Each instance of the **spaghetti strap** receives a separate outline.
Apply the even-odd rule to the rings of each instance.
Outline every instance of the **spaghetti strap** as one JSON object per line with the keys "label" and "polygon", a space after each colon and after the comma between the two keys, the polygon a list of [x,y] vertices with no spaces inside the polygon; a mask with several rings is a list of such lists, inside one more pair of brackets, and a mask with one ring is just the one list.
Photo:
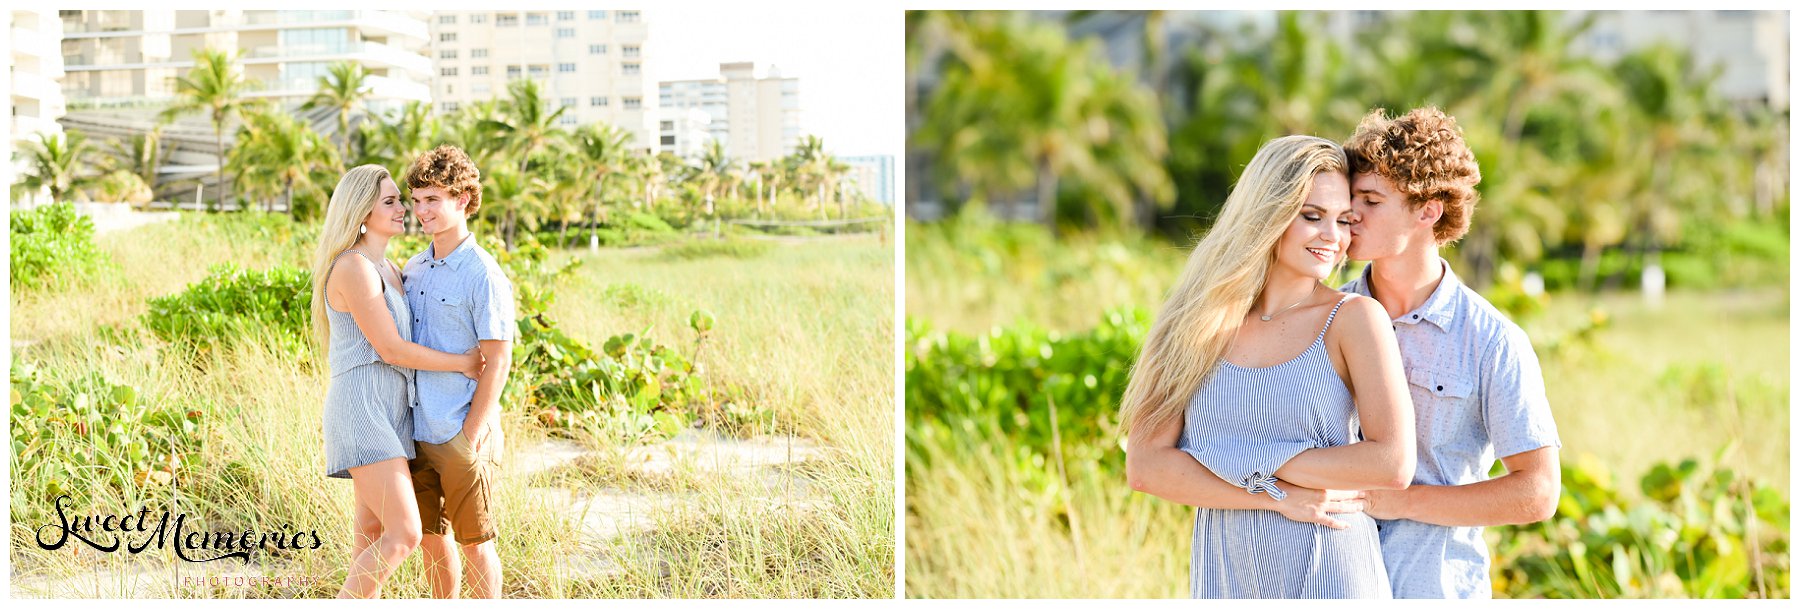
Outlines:
{"label": "spaghetti strap", "polygon": [[1346,293],[1333,308],[1328,317],[1315,342],[1322,341],[1328,328],[1334,320],[1336,314],[1343,304],[1357,294]]}

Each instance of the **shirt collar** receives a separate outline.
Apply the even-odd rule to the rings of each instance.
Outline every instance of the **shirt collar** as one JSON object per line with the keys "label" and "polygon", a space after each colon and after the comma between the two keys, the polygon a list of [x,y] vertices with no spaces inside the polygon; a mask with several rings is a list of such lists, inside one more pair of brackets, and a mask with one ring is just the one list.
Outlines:
{"label": "shirt collar", "polygon": [[[1440,259],[1443,276],[1439,284],[1430,297],[1419,307],[1392,321],[1403,323],[1416,323],[1420,321],[1429,321],[1441,330],[1446,330],[1454,317],[1461,293],[1461,282],[1445,260]],[[1362,275],[1354,281],[1353,289],[1355,293],[1365,296],[1372,296],[1370,289],[1373,263],[1364,267]]]}
{"label": "shirt collar", "polygon": [[428,242],[426,250],[421,255],[423,263],[430,267],[448,266],[452,270],[459,270],[465,260],[473,255],[474,239],[472,232],[453,251],[441,259],[437,259],[433,250],[435,242]]}

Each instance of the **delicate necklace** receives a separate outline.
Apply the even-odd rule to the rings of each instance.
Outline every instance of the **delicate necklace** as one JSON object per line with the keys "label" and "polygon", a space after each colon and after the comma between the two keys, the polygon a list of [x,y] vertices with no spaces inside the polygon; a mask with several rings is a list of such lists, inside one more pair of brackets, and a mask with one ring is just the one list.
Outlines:
{"label": "delicate necklace", "polygon": [[1315,294],[1318,288],[1319,284],[1315,283],[1314,287],[1305,297],[1291,305],[1281,310],[1274,313],[1260,316],[1261,320],[1266,322],[1279,315],[1288,311],[1309,299]]}

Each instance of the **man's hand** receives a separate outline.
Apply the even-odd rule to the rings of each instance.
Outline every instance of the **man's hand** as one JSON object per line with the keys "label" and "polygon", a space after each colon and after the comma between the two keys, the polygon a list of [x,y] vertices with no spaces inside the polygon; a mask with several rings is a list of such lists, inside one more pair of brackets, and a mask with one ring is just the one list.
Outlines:
{"label": "man's hand", "polygon": [[1329,515],[1335,513],[1352,513],[1364,511],[1364,502],[1357,497],[1358,493],[1353,491],[1321,490],[1295,486],[1282,482],[1277,482],[1277,486],[1287,493],[1286,498],[1278,502],[1277,512],[1293,521],[1323,525],[1338,530],[1348,529],[1348,525]]}
{"label": "man's hand", "polygon": [[1389,520],[1406,518],[1404,510],[1407,490],[1366,490],[1358,493],[1358,498],[1362,500],[1364,507],[1363,511],[1374,519]]}

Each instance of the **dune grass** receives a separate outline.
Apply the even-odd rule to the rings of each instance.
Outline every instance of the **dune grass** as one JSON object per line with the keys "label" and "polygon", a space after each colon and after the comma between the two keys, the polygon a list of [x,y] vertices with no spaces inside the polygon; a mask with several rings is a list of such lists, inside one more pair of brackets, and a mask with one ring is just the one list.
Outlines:
{"label": "dune grass", "polygon": [[[720,322],[700,361],[717,382],[735,384],[773,411],[778,431],[806,437],[826,448],[805,464],[805,495],[690,469],[675,472],[682,484],[661,489],[680,499],[651,515],[655,528],[621,535],[595,549],[572,534],[583,514],[562,511],[523,480],[504,480],[494,495],[507,597],[892,597],[894,538],[892,247],[870,240],[778,245],[762,257],[664,260],[638,252],[567,253],[590,257],[581,277],[559,289],[555,313],[568,333],[597,345],[609,335],[651,327],[657,337],[681,345],[692,308],[711,309]],[[153,549],[135,557],[84,550],[39,551],[32,537],[54,512],[42,480],[23,479],[17,453],[11,462],[12,576],[16,597],[77,583],[89,595],[120,597],[328,597],[335,593],[348,563],[352,485],[323,477],[319,415],[327,380],[324,368],[280,354],[262,337],[246,335],[226,349],[196,354],[163,347],[137,323],[146,299],[176,292],[204,275],[208,264],[229,260],[248,268],[304,263],[310,244],[226,226],[217,219],[188,218],[100,237],[115,266],[92,282],[12,295],[13,358],[34,366],[45,381],[62,381],[99,371],[112,382],[135,387],[144,402],[199,410],[200,454],[167,485],[150,481],[113,489],[98,471],[77,471],[69,487],[89,513],[123,513],[143,504],[190,514],[189,526],[213,530],[317,530],[323,548],[258,555],[251,565],[194,565]],[[301,583],[256,586],[169,582],[218,571],[304,578]],[[418,557],[405,561],[383,591],[387,598],[428,597]],[[501,416],[509,454],[542,439],[545,431],[510,408]],[[70,433],[55,439],[55,451],[97,451],[92,442]],[[561,483],[581,492],[610,492],[615,481],[588,479]],[[602,459],[628,448],[585,437],[582,446]],[[598,572],[572,570],[570,558],[610,564]]]}
{"label": "dune grass", "polygon": [[[1671,292],[1659,307],[1652,307],[1636,292],[1600,296],[1554,293],[1542,313],[1522,322],[1540,350],[1549,397],[1564,446],[1563,459],[1604,464],[1626,495],[1641,495],[1636,481],[1652,464],[1696,457],[1709,463],[1724,448],[1723,466],[1789,492],[1789,296],[1783,285],[1727,292]],[[939,426],[907,430],[907,593],[909,597],[1186,597],[1192,510],[1129,490],[1122,477],[1100,475],[1079,463],[1067,463],[1066,479],[1051,465],[1023,462],[1018,455],[1030,454],[1005,435]],[[1091,328],[1109,307],[1134,305],[1155,311],[1183,261],[1183,252],[1167,244],[1079,236],[1055,242],[1013,226],[974,228],[949,223],[924,227],[908,225],[906,314],[941,329],[977,335],[997,326],[1026,323],[1068,333]],[[1608,319],[1588,340],[1568,340],[1569,332],[1591,319],[1596,308]]]}

